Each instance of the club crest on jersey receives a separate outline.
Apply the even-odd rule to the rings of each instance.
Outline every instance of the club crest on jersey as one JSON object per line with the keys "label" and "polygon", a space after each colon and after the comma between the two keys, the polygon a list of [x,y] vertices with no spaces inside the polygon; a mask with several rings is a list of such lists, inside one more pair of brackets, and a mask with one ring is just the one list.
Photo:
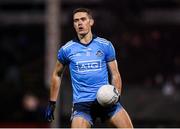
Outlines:
{"label": "club crest on jersey", "polygon": [[76,63],[77,70],[80,72],[95,71],[102,69],[101,68],[101,61],[99,60],[92,60],[88,61],[80,61]]}
{"label": "club crest on jersey", "polygon": [[99,57],[103,55],[103,52],[100,50],[99,49],[96,53],[96,57],[97,56]]}

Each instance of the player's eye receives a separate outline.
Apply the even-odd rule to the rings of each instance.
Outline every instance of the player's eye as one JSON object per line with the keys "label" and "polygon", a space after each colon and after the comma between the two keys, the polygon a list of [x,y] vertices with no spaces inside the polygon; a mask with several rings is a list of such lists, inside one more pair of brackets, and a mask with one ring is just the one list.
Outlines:
{"label": "player's eye", "polygon": [[85,17],[82,17],[81,20],[84,21],[88,18]]}
{"label": "player's eye", "polygon": [[77,19],[72,20],[76,23],[77,21],[78,23],[78,19]]}

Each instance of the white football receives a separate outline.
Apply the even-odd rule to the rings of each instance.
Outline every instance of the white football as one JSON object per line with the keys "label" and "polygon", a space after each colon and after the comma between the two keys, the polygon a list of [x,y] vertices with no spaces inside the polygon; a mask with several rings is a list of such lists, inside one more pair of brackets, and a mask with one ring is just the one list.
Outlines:
{"label": "white football", "polygon": [[99,88],[97,92],[97,95],[96,95],[98,103],[103,106],[109,106],[114,104],[117,103],[118,100],[120,95],[119,94],[116,88],[112,85],[107,84],[109,85],[104,85]]}

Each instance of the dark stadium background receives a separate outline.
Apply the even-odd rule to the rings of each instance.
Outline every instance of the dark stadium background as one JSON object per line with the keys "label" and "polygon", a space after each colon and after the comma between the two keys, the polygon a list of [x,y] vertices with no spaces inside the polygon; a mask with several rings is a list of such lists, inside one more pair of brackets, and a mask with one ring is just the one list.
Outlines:
{"label": "dark stadium background", "polygon": [[[58,47],[62,45],[74,36],[72,26],[71,11],[78,7],[87,7],[93,10],[95,21],[94,32],[98,35],[106,38],[112,41],[117,53],[117,58],[123,82],[123,93],[121,99],[123,105],[129,113],[135,127],[142,127],[146,128],[157,127],[180,127],[180,87],[180,4],[180,0],[118,0],[116,1],[110,0],[35,0],[0,0],[0,93],[0,127],[51,127],[44,119],[43,112],[47,104],[49,91],[48,78],[49,74],[47,68],[50,72],[55,61],[55,57]],[[56,120],[50,125],[53,127],[70,127],[71,99],[72,101],[70,81],[68,70],[66,70],[63,79],[59,104],[57,107]],[[105,123],[100,123],[100,121],[96,121],[96,127],[104,127]]]}

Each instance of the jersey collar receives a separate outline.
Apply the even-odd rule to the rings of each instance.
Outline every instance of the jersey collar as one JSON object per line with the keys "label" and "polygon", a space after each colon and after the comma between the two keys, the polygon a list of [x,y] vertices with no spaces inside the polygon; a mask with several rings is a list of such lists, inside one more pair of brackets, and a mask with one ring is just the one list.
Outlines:
{"label": "jersey collar", "polygon": [[73,39],[73,42],[76,42],[84,46],[89,46],[96,37],[97,39],[97,37],[94,33],[92,39],[89,43],[85,44],[81,43],[77,36]]}

